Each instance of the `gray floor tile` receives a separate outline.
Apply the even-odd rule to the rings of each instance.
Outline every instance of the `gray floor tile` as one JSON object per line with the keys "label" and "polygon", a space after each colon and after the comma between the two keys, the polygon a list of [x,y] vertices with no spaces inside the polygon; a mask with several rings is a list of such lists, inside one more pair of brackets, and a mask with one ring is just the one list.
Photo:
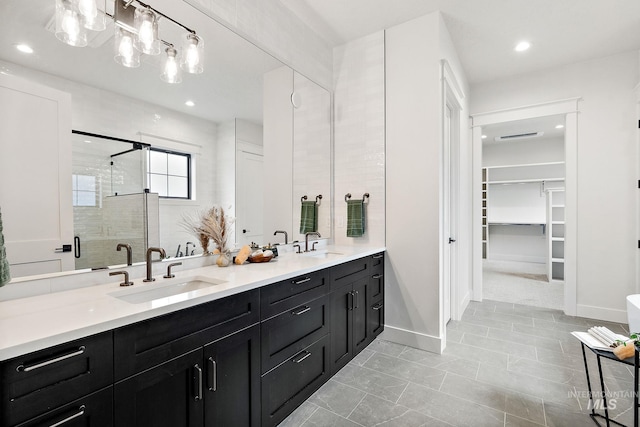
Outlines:
{"label": "gray floor tile", "polygon": [[529,420],[521,418],[508,414],[506,415],[505,427],[534,427],[545,426],[545,424],[541,424],[533,422]]}
{"label": "gray floor tile", "polygon": [[479,365],[479,361],[464,359],[452,356],[448,354],[437,354],[413,348],[407,347],[399,357],[401,359],[438,369],[446,372],[450,372],[475,379]]}
{"label": "gray floor tile", "polygon": [[505,341],[512,343],[519,343],[537,347],[544,348],[555,351],[562,352],[562,347],[560,343],[560,340],[551,338],[533,336],[518,332],[498,330],[497,329],[489,328],[488,337]]}
{"label": "gray floor tile", "polygon": [[486,326],[472,324],[465,322],[461,321],[457,321],[451,320],[447,325],[447,333],[453,330],[463,332],[470,333],[476,335],[483,336],[487,336],[488,331],[488,327]]}
{"label": "gray floor tile", "polygon": [[585,379],[584,369],[581,365],[569,367],[548,364],[528,359],[516,357],[510,357],[509,361],[508,370],[510,371],[522,373],[539,378],[561,383],[570,384],[582,383]]}
{"label": "gray floor tile", "polygon": [[333,378],[334,380],[395,403],[408,384],[408,381],[394,377],[366,368],[353,365],[347,365],[338,372]]}
{"label": "gray floor tile", "polygon": [[545,338],[556,339],[560,340],[562,339],[566,339],[571,336],[565,331],[561,331],[553,329],[549,329],[539,328],[538,326],[534,326],[517,324],[513,324],[512,331],[534,336]]}
{"label": "gray floor tile", "polygon": [[[544,425],[545,419],[543,401],[541,398],[526,394],[510,392],[506,396],[506,406],[507,420],[511,417],[515,416],[515,417],[539,424]],[[519,420],[514,420],[513,423],[514,423]]]}
{"label": "gray floor tile", "polygon": [[506,370],[508,361],[508,354],[469,345],[457,343],[449,343],[445,349],[443,354],[460,358],[474,362],[484,363],[488,365],[492,365]]}
{"label": "gray floor tile", "polygon": [[374,351],[369,349],[370,348],[365,348],[348,363],[356,365],[361,366],[375,353]]}
{"label": "gray floor tile", "polygon": [[486,406],[490,407],[503,412],[506,412],[506,392],[502,389],[493,385],[481,382],[453,374],[447,374],[439,391]]}
{"label": "gray floor tile", "polygon": [[440,426],[446,426],[451,425],[441,421],[431,418],[417,411],[408,408],[404,406],[395,404],[368,394],[351,414],[349,419],[364,426],[397,427]]}
{"label": "gray floor tile", "polygon": [[283,421],[277,427],[298,427],[302,425],[319,407],[307,401],[305,401],[291,414]]}
{"label": "gray floor tile", "polygon": [[442,383],[446,372],[438,369],[433,368],[416,363],[391,357],[381,354],[375,354],[365,363],[364,367],[398,378],[436,389],[438,389]]}
{"label": "gray floor tile", "polygon": [[462,344],[470,345],[476,347],[483,348],[489,350],[517,356],[529,358],[535,360],[536,358],[536,349],[534,346],[523,344],[516,342],[511,342],[493,338],[485,337],[479,337],[471,335],[465,335],[462,340]]}
{"label": "gray floor tile", "polygon": [[532,326],[534,325],[534,318],[526,316],[522,316],[515,314],[509,314],[497,312],[487,312],[479,310],[476,310],[474,317],[478,318],[482,318],[500,321],[510,323],[516,324],[520,324]]}
{"label": "gray floor tile", "polygon": [[486,427],[496,426],[497,427],[503,427],[504,423],[505,413],[500,411],[459,398],[425,387],[416,384],[410,383],[398,402],[402,405],[420,412],[428,416],[462,427],[466,426],[473,427],[481,426]]}
{"label": "gray floor tile", "polygon": [[395,357],[402,353],[406,346],[391,342],[383,340],[378,339],[371,343],[367,348],[368,349],[380,353]]}
{"label": "gray floor tile", "polygon": [[446,332],[446,341],[449,342],[461,342],[465,332],[457,330],[449,330],[449,328]]}
{"label": "gray floor tile", "polygon": [[360,425],[344,418],[334,413],[323,408],[318,408],[311,416],[302,426],[307,427],[356,427]]}
{"label": "gray floor tile", "polygon": [[585,410],[580,410],[579,408],[569,407],[553,402],[544,402],[546,425],[550,427],[556,427],[591,426],[595,425],[589,416],[589,411]]}
{"label": "gray floor tile", "polygon": [[512,323],[510,322],[494,319],[488,316],[484,317],[477,317],[473,315],[468,314],[466,310],[462,317],[462,321],[469,324],[490,327],[498,329],[508,330],[508,331],[512,330]]}
{"label": "gray floor tile", "polygon": [[346,418],[355,408],[365,396],[365,392],[338,382],[334,380],[330,380],[317,391],[307,400],[309,402],[326,409]]}

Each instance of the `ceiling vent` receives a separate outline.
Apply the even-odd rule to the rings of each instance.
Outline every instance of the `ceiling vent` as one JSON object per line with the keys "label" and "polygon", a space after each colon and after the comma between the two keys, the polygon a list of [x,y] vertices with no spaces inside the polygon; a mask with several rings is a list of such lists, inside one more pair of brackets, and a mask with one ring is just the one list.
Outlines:
{"label": "ceiling vent", "polygon": [[510,135],[498,136],[493,139],[496,141],[508,141],[522,139],[533,138],[542,136],[545,132],[531,132],[529,133],[516,134]]}

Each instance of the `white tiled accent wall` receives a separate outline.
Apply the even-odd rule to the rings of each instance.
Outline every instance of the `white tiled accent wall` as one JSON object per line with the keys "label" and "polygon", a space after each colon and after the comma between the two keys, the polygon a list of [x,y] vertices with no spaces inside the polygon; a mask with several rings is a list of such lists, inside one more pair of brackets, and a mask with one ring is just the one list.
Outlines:
{"label": "white tiled accent wall", "polygon": [[332,51],[329,43],[305,24],[290,10],[277,0],[183,0],[247,39],[279,60],[310,78],[326,88],[331,87],[332,65]]}
{"label": "white tiled accent wall", "polygon": [[322,195],[318,208],[318,232],[324,237],[331,237],[331,132],[330,121],[331,113],[329,92],[298,73],[294,71],[294,91],[300,100],[300,106],[293,108],[293,136],[294,140],[293,155],[293,232],[290,240],[303,240],[305,235],[300,235],[301,197],[306,195],[309,201],[314,200],[318,195]]}
{"label": "white tiled accent wall", "polygon": [[[335,243],[341,245],[376,244],[385,245],[385,55],[384,32],[378,32],[334,48],[334,149]],[[364,193],[369,193],[370,197],[365,211],[366,223],[364,236],[359,238],[346,237],[346,205],[344,198],[346,193],[351,193],[353,199],[361,199]]]}

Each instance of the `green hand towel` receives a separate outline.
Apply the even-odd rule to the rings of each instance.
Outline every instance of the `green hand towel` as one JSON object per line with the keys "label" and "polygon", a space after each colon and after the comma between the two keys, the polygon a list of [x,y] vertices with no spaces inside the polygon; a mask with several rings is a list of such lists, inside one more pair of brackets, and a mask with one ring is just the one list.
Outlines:
{"label": "green hand towel", "polygon": [[317,212],[317,204],[313,201],[302,201],[301,213],[300,224],[300,233],[304,234],[308,232],[316,232],[318,227]]}
{"label": "green hand towel", "polygon": [[1,210],[0,212],[0,287],[8,283],[11,279],[9,265],[8,261],[6,257],[6,250],[4,246],[4,242],[2,221]]}
{"label": "green hand towel", "polygon": [[363,236],[365,229],[365,215],[364,200],[347,200],[347,237],[359,237]]}

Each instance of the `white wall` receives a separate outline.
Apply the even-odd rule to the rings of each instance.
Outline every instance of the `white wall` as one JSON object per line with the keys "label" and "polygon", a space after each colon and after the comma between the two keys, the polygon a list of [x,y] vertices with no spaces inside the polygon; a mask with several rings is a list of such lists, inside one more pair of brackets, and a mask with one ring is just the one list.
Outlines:
{"label": "white wall", "polygon": [[502,143],[483,144],[482,153],[482,167],[529,164],[553,162],[560,162],[564,161],[564,138],[545,138],[543,139],[513,141]]}
{"label": "white wall", "polygon": [[[385,337],[404,344],[437,352],[441,351],[445,345],[442,319],[442,275],[441,260],[444,237],[441,232],[443,191],[442,182],[442,123],[443,95],[441,77],[441,59],[447,59],[461,87],[466,88],[465,78],[440,13],[433,13],[386,30],[386,223],[388,256],[386,267],[386,322]],[[465,199],[470,197],[470,150],[462,143],[460,188],[462,204],[459,209],[469,215],[461,214],[461,236],[470,235],[470,203]],[[459,246],[461,272],[469,269],[470,240]],[[463,99],[460,130],[461,141],[466,141],[468,137],[466,120],[468,110]],[[461,276],[463,285],[459,296],[469,295],[468,277]]]}
{"label": "white wall", "polygon": [[578,119],[577,268],[577,315],[626,322],[625,296],[636,291],[636,265],[637,241],[636,222],[637,162],[638,156],[635,137],[637,130],[636,106],[633,89],[640,79],[637,51],[632,51],[604,58],[519,76],[473,85],[471,95],[471,112],[477,113],[510,108],[581,96]]}
{"label": "white wall", "polygon": [[[378,32],[334,48],[334,171],[335,243],[341,245],[385,245],[385,39],[384,32]],[[344,198],[347,193],[351,193],[353,199],[360,199],[365,192],[370,194],[365,214],[365,235],[357,238],[346,236],[346,204]]]}

